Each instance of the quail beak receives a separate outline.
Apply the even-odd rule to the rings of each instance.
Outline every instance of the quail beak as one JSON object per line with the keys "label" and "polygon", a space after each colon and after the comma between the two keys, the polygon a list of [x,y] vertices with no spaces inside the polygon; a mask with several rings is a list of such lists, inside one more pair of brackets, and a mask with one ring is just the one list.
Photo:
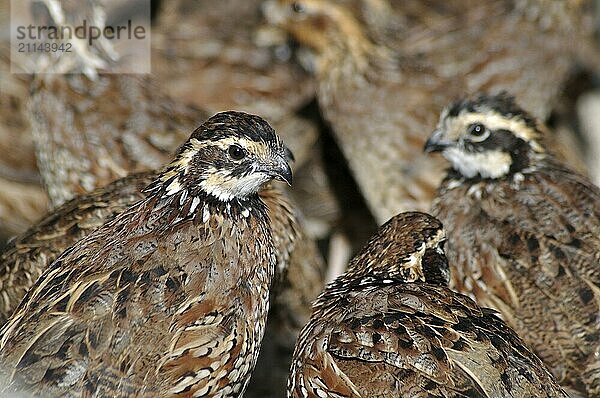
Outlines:
{"label": "quail beak", "polygon": [[424,153],[440,152],[449,147],[451,143],[443,139],[443,131],[440,129],[436,129],[432,134],[425,144],[424,149]]}
{"label": "quail beak", "polygon": [[288,163],[287,159],[283,157],[277,156],[275,163],[270,171],[275,179],[285,182],[291,186],[293,178],[291,168]]}

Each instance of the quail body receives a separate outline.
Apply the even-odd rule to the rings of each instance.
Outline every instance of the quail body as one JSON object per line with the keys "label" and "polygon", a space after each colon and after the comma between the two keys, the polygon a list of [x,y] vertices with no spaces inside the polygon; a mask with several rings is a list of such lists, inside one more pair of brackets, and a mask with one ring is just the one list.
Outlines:
{"label": "quail body", "polygon": [[456,102],[443,111],[437,128],[425,146],[428,151],[440,151],[450,162],[452,167],[440,188],[431,211],[447,226],[449,244],[448,255],[453,267],[452,286],[459,291],[473,295],[481,305],[494,307],[549,367],[562,385],[588,396],[597,396],[600,392],[600,190],[587,179],[559,162],[545,146],[545,127],[525,111],[507,94],[477,96]]}
{"label": "quail body", "polygon": [[[246,395],[252,396],[254,392],[274,396],[285,390],[285,382],[291,359],[291,355],[298,332],[310,317],[310,305],[323,288],[324,266],[315,244],[306,236],[296,207],[288,198],[286,193],[277,186],[268,186],[258,193],[267,207],[276,251],[277,264],[271,297],[272,303],[265,339],[267,343],[263,345],[253,380]],[[11,240],[0,257],[0,290],[1,294],[0,323],[4,324],[27,292],[47,267],[64,251],[136,202],[147,197],[142,189],[158,177],[158,172],[143,172],[129,175],[91,193],[77,196],[52,211],[24,233]],[[274,374],[273,367],[282,371]]]}
{"label": "quail body", "polygon": [[[575,28],[586,24],[564,24],[565,30],[558,29],[556,23],[547,33],[536,18],[532,18],[511,1],[472,2],[422,1],[394,2],[372,0],[359,2],[312,0],[270,2],[266,12],[272,23],[285,28],[305,49],[311,50],[314,70],[317,81],[317,97],[322,114],[329,123],[370,209],[380,224],[401,210],[429,208],[437,186],[443,177],[443,164],[422,154],[421,148],[427,138],[427,133],[435,124],[437,111],[458,96],[482,90],[498,91],[508,89],[527,97],[541,117],[546,117],[577,54],[573,41],[583,42],[592,38],[592,28],[582,33]],[[405,26],[407,30],[395,31],[394,26]],[[584,13],[573,6],[576,17]],[[573,55],[556,58],[557,53]]]}
{"label": "quail body", "polygon": [[266,206],[258,195],[259,188],[274,178],[291,182],[291,170],[287,164],[285,147],[270,126],[262,118],[238,112],[224,112],[214,116],[197,129],[156,179],[146,187],[147,197],[136,203],[66,251],[46,270],[27,294],[3,330],[0,345],[4,392],[25,391],[46,396],[242,396],[257,358],[268,309],[269,291],[276,263],[274,245]]}
{"label": "quail body", "polygon": [[328,285],[315,303],[311,320],[303,330],[297,344],[288,385],[288,397],[466,397],[567,397],[538,358],[528,350],[520,339],[492,310],[480,307],[471,299],[448,288],[449,269],[443,249],[445,237],[441,223],[432,216],[422,213],[401,213],[383,225],[362,250],[350,263],[347,272]]}

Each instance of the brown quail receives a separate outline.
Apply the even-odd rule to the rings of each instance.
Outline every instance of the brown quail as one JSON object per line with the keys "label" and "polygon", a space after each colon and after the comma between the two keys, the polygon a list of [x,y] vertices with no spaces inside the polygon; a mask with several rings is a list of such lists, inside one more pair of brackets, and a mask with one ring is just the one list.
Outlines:
{"label": "brown quail", "polygon": [[443,111],[437,128],[427,143],[426,151],[440,151],[452,166],[440,188],[432,211],[447,226],[449,243],[448,255],[453,268],[452,286],[459,291],[471,294],[482,305],[494,307],[549,367],[562,385],[590,396],[599,396],[600,389],[600,189],[556,160],[544,144],[545,127],[521,108],[507,94],[483,95],[456,102]]}
{"label": "brown quail", "polygon": [[223,112],[212,117],[195,131],[174,159],[146,189],[147,197],[139,201],[64,252],[38,279],[3,329],[0,345],[4,391],[26,391],[47,396],[242,396],[257,358],[269,304],[269,291],[276,263],[275,250],[267,209],[257,192],[272,178],[291,182],[291,171],[286,159],[286,149],[271,127],[260,117],[238,112]]}
{"label": "brown quail", "polygon": [[[558,93],[573,62],[576,46],[571,46],[574,40],[583,43],[582,34],[568,23],[552,25],[546,30],[536,18],[531,18],[511,1],[470,2],[365,0],[362,7],[349,7],[348,2],[317,0],[281,0],[267,3],[266,13],[272,23],[286,28],[300,44],[314,53],[313,66],[318,83],[317,94],[320,109],[330,125],[366,200],[377,220],[381,223],[399,211],[409,209],[428,209],[435,194],[435,188],[443,176],[443,164],[421,154],[421,148],[427,138],[426,134],[435,124],[436,113],[451,100],[468,92],[508,89],[527,96],[539,116],[547,117],[554,96]],[[387,19],[402,25],[405,19],[408,25],[405,33],[386,28]],[[384,32],[376,33],[373,26],[381,26]],[[367,16],[370,10],[374,22],[370,25]],[[591,39],[591,28],[583,32]],[[396,20],[394,14],[407,16]]]}
{"label": "brown quail", "polygon": [[401,213],[383,225],[362,250],[350,263],[347,271],[328,286],[315,303],[311,320],[302,332],[295,351],[288,387],[288,397],[367,397],[371,398],[386,397],[567,397],[540,360],[528,350],[520,339],[492,310],[480,307],[471,299],[448,288],[449,270],[443,249],[445,235],[441,222],[425,213]]}
{"label": "brown quail", "polygon": [[[271,396],[276,396],[285,390],[285,381],[291,355],[298,332],[310,317],[310,304],[317,296],[323,287],[324,265],[313,241],[307,238],[299,222],[299,215],[285,193],[273,185],[264,189],[258,193],[268,209],[277,259],[275,293],[272,297],[273,307],[270,312],[265,338],[268,343],[263,345],[255,376],[248,392],[252,393],[256,390]],[[0,257],[0,323],[4,324],[28,290],[46,268],[65,250],[134,203],[146,197],[142,189],[158,176],[154,171],[129,175],[89,194],[80,195],[57,208],[23,234],[13,239]],[[282,371],[274,374],[273,368]]]}

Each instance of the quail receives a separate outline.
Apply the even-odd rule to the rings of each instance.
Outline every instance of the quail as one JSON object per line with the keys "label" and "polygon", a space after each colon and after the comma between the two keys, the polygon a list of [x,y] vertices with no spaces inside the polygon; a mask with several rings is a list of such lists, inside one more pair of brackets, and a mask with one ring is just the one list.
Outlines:
{"label": "quail", "polygon": [[426,213],[409,212],[399,214],[384,224],[350,263],[346,272],[331,283],[315,302],[311,319],[302,331],[295,350],[288,386],[289,397],[543,397],[567,397],[540,360],[528,350],[518,336],[492,310],[478,306],[472,299],[448,289],[449,269],[444,252],[445,234],[441,222]]}
{"label": "quail", "polygon": [[586,178],[574,172],[557,160],[545,145],[546,129],[544,125],[521,108],[509,94],[503,93],[494,95],[483,94],[455,102],[443,111],[437,128],[427,142],[425,148],[428,152],[440,152],[452,164],[432,206],[432,212],[447,226],[449,243],[448,256],[453,267],[452,287],[475,297],[479,304],[496,308],[506,321],[551,369],[559,382],[571,390],[594,397],[600,394],[600,223],[600,190]]}
{"label": "quail", "polygon": [[[298,332],[310,316],[310,304],[320,292],[323,286],[324,265],[313,241],[307,238],[294,205],[287,199],[287,195],[275,186],[268,186],[258,193],[268,208],[277,257],[276,280],[273,286],[272,302],[266,334],[267,344],[263,345],[256,371],[246,395],[257,396],[254,392],[273,396],[280,395],[284,391],[287,373],[283,374],[283,369],[288,369],[292,351]],[[157,177],[157,172],[144,172],[129,175],[91,193],[78,196],[55,209],[23,234],[11,240],[0,257],[0,324],[4,324],[29,289],[48,265],[52,263],[62,252],[137,201],[146,197],[143,188]],[[282,372],[274,374],[273,367]]]}
{"label": "quail", "polygon": [[[371,0],[358,3],[364,7],[348,6],[348,2],[316,0],[280,0],[266,5],[266,14],[272,24],[283,27],[306,49],[312,52],[312,65],[317,81],[317,97],[322,114],[330,124],[364,197],[379,224],[403,209],[425,210],[429,208],[437,187],[443,176],[443,164],[422,154],[421,148],[434,125],[438,110],[458,96],[477,91],[509,89],[527,96],[541,116],[547,117],[553,97],[559,90],[575,57],[556,57],[557,53],[572,54],[577,46],[572,46],[573,39],[583,43],[579,35],[566,28],[555,34],[554,26],[548,32],[509,1],[476,2],[473,9],[471,2],[422,1],[394,2]],[[387,22],[381,23],[381,15],[394,20],[394,13],[386,11],[386,3],[395,14],[407,15],[408,30],[401,33],[377,34],[364,14],[379,7],[384,10],[370,17],[385,29]],[[420,10],[411,14],[411,7]],[[588,28],[587,39],[593,36]]]}
{"label": "quail", "polygon": [[285,146],[269,125],[259,117],[239,112],[224,112],[211,117],[195,131],[174,158],[146,188],[147,197],[137,202],[63,253],[48,268],[29,291],[1,333],[0,354],[5,392],[26,391],[47,396],[242,396],[257,358],[269,304],[269,291],[276,263],[268,211],[258,192],[264,184],[274,179],[291,182],[291,170],[287,162]]}

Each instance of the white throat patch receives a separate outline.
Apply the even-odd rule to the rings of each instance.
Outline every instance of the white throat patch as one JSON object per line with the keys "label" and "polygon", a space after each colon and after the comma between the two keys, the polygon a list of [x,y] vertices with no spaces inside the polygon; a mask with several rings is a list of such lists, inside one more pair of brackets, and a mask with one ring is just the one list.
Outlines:
{"label": "white throat patch", "polygon": [[258,192],[263,185],[270,180],[270,177],[263,173],[255,172],[247,176],[241,177],[225,177],[217,173],[211,175],[199,184],[204,191],[214,197],[223,202],[228,202],[235,198],[242,199]]}
{"label": "white throat patch", "polygon": [[508,153],[497,150],[487,151],[480,153],[472,153],[453,147],[443,150],[443,155],[453,166],[457,170],[464,176],[468,178],[476,177],[478,174],[484,178],[498,178],[508,174],[512,161],[511,157]]}

